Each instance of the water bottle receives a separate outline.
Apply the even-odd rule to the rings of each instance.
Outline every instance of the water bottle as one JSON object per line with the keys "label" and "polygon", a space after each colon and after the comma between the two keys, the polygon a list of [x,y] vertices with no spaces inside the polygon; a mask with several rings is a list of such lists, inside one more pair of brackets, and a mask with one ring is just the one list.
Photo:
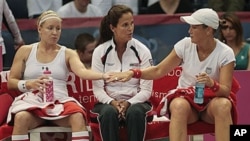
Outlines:
{"label": "water bottle", "polygon": [[43,101],[46,102],[52,102],[54,101],[54,97],[53,82],[53,78],[51,76],[51,70],[50,72],[47,66],[43,73],[44,75],[48,76],[48,79],[45,79],[46,83],[45,84],[43,97]]}
{"label": "water bottle", "polygon": [[202,83],[196,82],[195,89],[194,102],[198,104],[202,104],[204,101],[204,93],[205,83]]}

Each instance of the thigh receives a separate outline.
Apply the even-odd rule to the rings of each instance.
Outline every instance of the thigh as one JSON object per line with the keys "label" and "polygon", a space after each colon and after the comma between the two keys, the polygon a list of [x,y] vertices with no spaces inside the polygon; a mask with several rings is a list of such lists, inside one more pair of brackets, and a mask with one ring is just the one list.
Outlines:
{"label": "thigh", "polygon": [[100,115],[110,114],[113,113],[118,114],[118,113],[117,109],[113,106],[109,104],[106,104],[98,103],[96,104],[95,104],[94,108],[91,110],[92,112],[97,114]]}
{"label": "thigh", "polygon": [[152,107],[148,102],[144,102],[146,103],[140,103],[134,104],[132,105],[128,108],[126,113],[139,113],[137,112],[141,113],[146,114],[146,112],[150,111]]}
{"label": "thigh", "polygon": [[45,124],[46,121],[43,119],[42,119],[39,117],[27,111],[23,111],[16,113],[14,119],[14,126],[26,126],[30,129],[32,129],[38,126]]}

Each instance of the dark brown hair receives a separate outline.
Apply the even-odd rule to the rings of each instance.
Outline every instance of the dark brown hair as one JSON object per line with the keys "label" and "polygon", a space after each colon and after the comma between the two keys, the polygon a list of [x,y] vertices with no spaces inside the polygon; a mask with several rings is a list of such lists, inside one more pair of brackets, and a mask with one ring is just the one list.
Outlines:
{"label": "dark brown hair", "polygon": [[86,46],[91,43],[95,42],[95,39],[91,34],[87,33],[82,33],[78,35],[75,40],[74,44],[77,51],[78,52],[84,52],[86,50]]}
{"label": "dark brown hair", "polygon": [[232,24],[232,28],[236,31],[236,43],[237,45],[241,45],[244,40],[243,35],[243,28],[241,24],[241,22],[237,15],[236,14],[232,12],[227,12],[229,13],[225,13],[221,16],[220,25],[220,34],[219,39],[224,42],[226,43],[225,37],[223,35],[221,29],[223,27],[223,23],[224,25],[226,20],[227,21],[231,23]]}
{"label": "dark brown hair", "polygon": [[118,23],[120,18],[121,18],[123,14],[130,13],[134,14],[133,13],[132,9],[124,5],[116,5],[112,6],[110,10],[109,10],[107,15],[103,17],[103,18],[101,22],[100,29],[100,37],[97,44],[98,45],[112,39],[113,33],[110,28],[110,24],[115,27],[116,27]]}

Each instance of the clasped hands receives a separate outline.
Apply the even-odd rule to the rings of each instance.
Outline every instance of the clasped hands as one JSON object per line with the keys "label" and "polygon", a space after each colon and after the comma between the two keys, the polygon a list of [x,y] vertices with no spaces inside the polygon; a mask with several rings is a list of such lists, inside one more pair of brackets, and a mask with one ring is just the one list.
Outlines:
{"label": "clasped hands", "polygon": [[110,104],[116,108],[118,112],[118,117],[120,121],[123,120],[125,120],[125,114],[127,110],[130,105],[130,103],[128,101],[124,100],[112,100]]}

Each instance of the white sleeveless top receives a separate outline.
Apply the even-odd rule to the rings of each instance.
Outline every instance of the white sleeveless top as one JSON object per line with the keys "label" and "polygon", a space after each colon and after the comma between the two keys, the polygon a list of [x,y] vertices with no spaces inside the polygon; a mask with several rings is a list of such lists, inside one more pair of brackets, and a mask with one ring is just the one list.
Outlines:
{"label": "white sleeveless top", "polygon": [[48,67],[49,69],[52,73],[51,75],[53,79],[54,83],[53,82],[54,90],[54,95],[55,99],[59,99],[69,95],[68,94],[68,93],[66,85],[67,80],[69,71],[65,62],[65,52],[66,48],[65,46],[61,46],[60,49],[57,54],[53,61],[52,61],[48,63],[41,63],[37,61],[36,55],[38,44],[39,43],[35,43],[32,45],[32,49],[26,63],[26,67],[24,73],[24,80],[32,79],[36,79],[42,75],[45,67]]}

